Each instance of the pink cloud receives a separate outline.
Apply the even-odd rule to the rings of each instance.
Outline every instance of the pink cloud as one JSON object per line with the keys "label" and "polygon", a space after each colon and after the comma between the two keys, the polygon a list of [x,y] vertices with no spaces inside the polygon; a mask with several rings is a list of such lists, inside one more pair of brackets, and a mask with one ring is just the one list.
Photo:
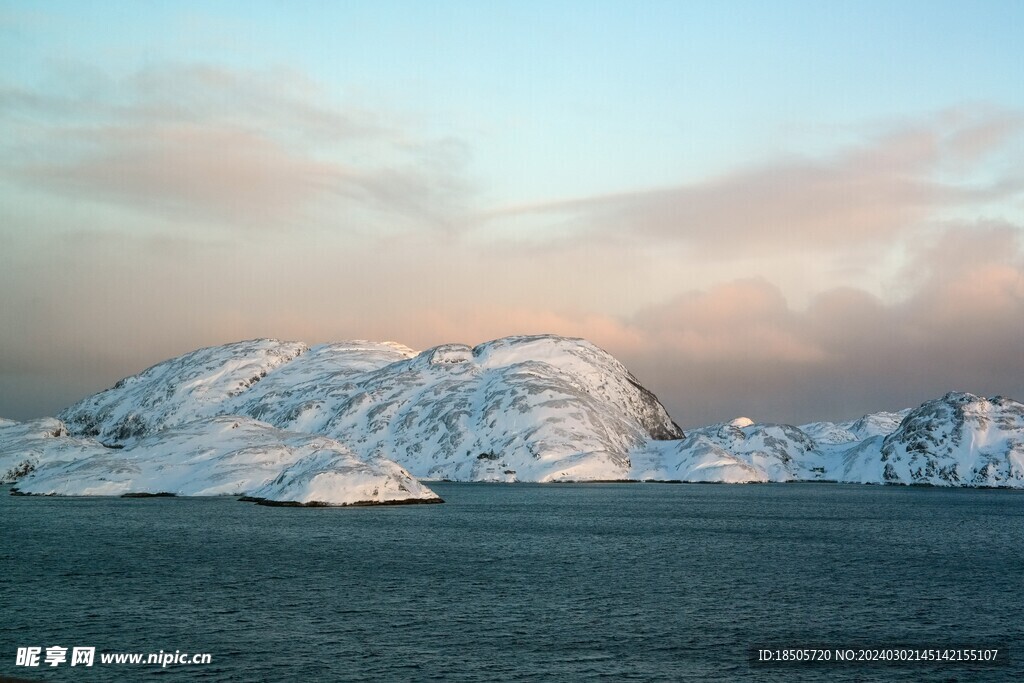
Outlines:
{"label": "pink cloud", "polygon": [[1024,190],[1020,177],[1004,176],[980,188],[967,177],[993,153],[1001,150],[1024,131],[1024,114],[984,109],[959,109],[913,125],[902,125],[833,155],[820,158],[791,157],[695,183],[666,188],[589,197],[510,208],[488,215],[495,222],[526,214],[537,220],[546,216],[553,226],[573,225],[580,234],[609,238],[622,235],[665,243],[685,244],[720,258],[732,255],[800,249],[826,250],[884,244],[941,215],[942,210],[1007,199]]}
{"label": "pink cloud", "polygon": [[632,319],[639,335],[653,350],[698,362],[747,363],[757,361],[796,363],[818,363],[828,358],[825,352],[798,334],[794,324],[795,317],[779,289],[763,280],[739,280],[714,287],[706,291],[686,293],[666,304],[647,309]]}
{"label": "pink cloud", "polygon": [[162,125],[143,127],[119,127],[81,132],[101,144],[101,149],[80,160],[37,165],[30,169],[33,178],[55,189],[113,201],[122,201],[161,211],[186,211],[239,221],[267,221],[289,214],[342,179],[337,168],[305,157],[255,132],[237,128],[190,125]]}
{"label": "pink cloud", "polygon": [[250,226],[296,227],[327,216],[333,225],[359,226],[369,214],[385,214],[395,224],[409,223],[422,230],[449,229],[461,223],[463,195],[467,186],[458,175],[466,154],[458,141],[425,138],[386,123],[386,117],[352,104],[335,104],[310,80],[295,71],[245,72],[201,65],[164,65],[145,69],[118,81],[94,74],[89,88],[58,96],[25,90],[0,92],[0,114],[28,113],[1,171],[37,190],[139,209],[179,221],[182,217]]}

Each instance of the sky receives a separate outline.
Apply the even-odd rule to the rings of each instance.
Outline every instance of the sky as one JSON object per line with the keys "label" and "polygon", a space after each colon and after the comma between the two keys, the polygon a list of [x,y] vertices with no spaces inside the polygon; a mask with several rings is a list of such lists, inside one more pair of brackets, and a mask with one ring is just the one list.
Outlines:
{"label": "sky", "polygon": [[1024,2],[600,2],[186,2],[0,2],[0,416],[17,419],[48,415],[158,361],[204,346],[258,337],[321,342],[349,339],[394,340],[421,349],[452,341],[473,344],[512,334],[554,333],[587,338],[623,361],[684,428],[744,417],[797,424],[911,407],[952,390],[1024,399],[1024,84]]}

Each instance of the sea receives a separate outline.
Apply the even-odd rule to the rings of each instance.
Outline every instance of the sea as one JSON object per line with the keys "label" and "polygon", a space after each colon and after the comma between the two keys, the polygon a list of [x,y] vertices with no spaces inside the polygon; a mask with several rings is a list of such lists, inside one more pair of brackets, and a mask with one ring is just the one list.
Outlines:
{"label": "sea", "polygon": [[[436,482],[431,485],[446,504],[350,508],[264,507],[227,498],[64,498],[11,496],[0,486],[0,677],[37,681],[564,681],[591,680],[625,681],[1024,681],[1024,491],[811,484],[719,485],[681,484],[483,484]],[[101,663],[102,654],[208,655],[208,663]],[[963,661],[948,652],[999,650],[996,661]],[[70,664],[74,648],[94,649],[94,664]],[[896,662],[896,652],[947,652]],[[862,653],[873,661],[836,661],[839,653]],[[25,666],[30,648],[38,648],[38,666]],[[762,650],[789,660],[761,662]]]}

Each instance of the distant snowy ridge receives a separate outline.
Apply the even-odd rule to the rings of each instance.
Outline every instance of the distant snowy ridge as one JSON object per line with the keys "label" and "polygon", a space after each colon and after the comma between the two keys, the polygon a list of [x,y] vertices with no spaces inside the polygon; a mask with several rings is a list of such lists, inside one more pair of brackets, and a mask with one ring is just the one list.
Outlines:
{"label": "distant snowy ridge", "polygon": [[[502,338],[473,347],[450,343],[418,353],[398,343],[357,341],[317,345],[261,339],[202,349],[156,365],[60,412],[61,420],[0,427],[0,472],[36,467],[36,484],[22,486],[27,492],[55,486],[56,472],[71,480],[83,475],[67,464],[101,447],[109,469],[116,466],[112,446],[122,455],[188,451],[206,439],[219,440],[224,418],[244,424],[243,434],[262,448],[268,440],[302,454],[276,457],[275,476],[233,487],[253,499],[317,501],[316,495],[349,501],[340,482],[361,480],[353,461],[371,464],[391,463],[416,477],[462,481],[587,481],[620,480],[747,483],[809,481],[1024,488],[1024,406],[1015,401],[954,392],[911,410],[873,413],[848,422],[793,425],[759,423],[744,417],[682,433],[655,396],[610,355],[583,339],[541,335]],[[177,490],[188,496],[216,489],[206,470],[196,464]],[[167,479],[167,466],[151,470],[142,467],[131,485],[152,489]],[[333,444],[314,453],[300,443],[302,439],[325,439]],[[332,495],[313,493],[328,487]]]}
{"label": "distant snowy ridge", "polygon": [[754,422],[746,419],[691,430],[685,441],[653,444],[635,460],[644,466],[634,471],[634,478],[645,480],[707,481],[711,463],[718,469],[715,481],[740,482],[830,481],[854,483],[1024,488],[1024,404],[1001,396],[990,399],[953,391],[942,398],[926,402],[918,408],[897,413],[881,412],[843,423],[814,423],[800,427]]}

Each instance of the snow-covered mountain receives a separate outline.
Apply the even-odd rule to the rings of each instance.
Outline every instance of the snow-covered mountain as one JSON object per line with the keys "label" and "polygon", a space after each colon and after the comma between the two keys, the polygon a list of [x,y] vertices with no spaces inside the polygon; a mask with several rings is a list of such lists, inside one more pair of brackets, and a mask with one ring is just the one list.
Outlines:
{"label": "snow-covered mountain", "polygon": [[[1024,406],[1012,400],[953,393],[911,410],[873,413],[854,420],[797,426],[756,422],[745,417],[697,429],[684,436],[657,399],[613,357],[585,340],[546,335],[504,338],[472,347],[450,343],[418,353],[400,344],[359,341],[317,345],[263,339],[206,348],[160,363],[64,410],[58,420],[0,426],[0,471],[29,491],[175,492],[180,494],[239,493],[270,500],[363,502],[369,496],[380,503],[391,490],[422,498],[420,484],[407,476],[465,481],[581,481],[614,480],[741,482],[826,481],[1024,488]],[[231,469],[241,457],[242,475]]]}
{"label": "snow-covered mountain", "polygon": [[399,461],[415,475],[434,479],[523,481],[626,479],[630,470],[630,453],[653,439],[681,438],[682,434],[658,400],[613,357],[585,340],[546,335],[500,339],[474,347],[449,343],[418,354],[394,343],[350,342],[311,347],[299,343],[259,340],[203,349],[157,365],[71,407],[59,414],[74,435],[93,436],[107,444],[124,444],[196,418],[218,414],[240,414],[264,420],[280,428],[332,436],[366,459],[385,457]]}
{"label": "snow-covered mountain", "polygon": [[747,418],[740,418],[726,424],[714,425],[691,431],[691,435],[700,435],[763,475],[766,481],[787,481],[817,478],[816,472],[822,465],[817,443],[801,429],[790,425],[767,423],[756,423]]}

